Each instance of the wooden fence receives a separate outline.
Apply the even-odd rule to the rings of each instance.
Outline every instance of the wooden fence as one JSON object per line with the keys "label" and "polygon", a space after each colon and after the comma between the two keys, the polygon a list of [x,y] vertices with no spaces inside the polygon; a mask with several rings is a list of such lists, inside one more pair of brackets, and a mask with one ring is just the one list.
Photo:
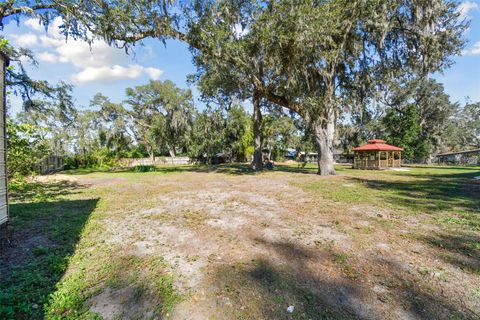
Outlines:
{"label": "wooden fence", "polygon": [[57,172],[63,170],[65,165],[64,161],[64,157],[62,157],[54,155],[49,155],[40,161],[40,162],[37,166],[37,171],[41,174],[49,174]]}

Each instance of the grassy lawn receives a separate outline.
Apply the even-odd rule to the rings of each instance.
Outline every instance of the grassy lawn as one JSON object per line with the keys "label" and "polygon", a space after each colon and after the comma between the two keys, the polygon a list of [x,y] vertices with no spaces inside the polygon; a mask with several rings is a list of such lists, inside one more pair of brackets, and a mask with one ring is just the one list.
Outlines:
{"label": "grassy lawn", "polygon": [[339,166],[335,177],[315,176],[316,166],[278,165],[274,170],[255,173],[243,165],[166,167],[118,172],[72,171],[42,179],[35,183],[13,185],[11,193],[11,226],[13,230],[13,246],[2,254],[0,264],[0,319],[312,319],[480,319],[480,181],[473,178],[480,175],[480,167],[407,167],[408,171],[361,171]]}

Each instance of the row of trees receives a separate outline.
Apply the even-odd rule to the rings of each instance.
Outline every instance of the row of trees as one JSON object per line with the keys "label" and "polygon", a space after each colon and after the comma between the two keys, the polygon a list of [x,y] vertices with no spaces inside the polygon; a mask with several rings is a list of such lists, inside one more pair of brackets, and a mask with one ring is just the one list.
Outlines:
{"label": "row of trees", "polygon": [[[92,98],[88,108],[75,108],[68,91],[64,92],[64,98],[54,103],[49,100],[35,100],[36,108],[31,108],[19,114],[15,122],[10,121],[8,125],[10,170],[22,174],[30,173],[41,158],[50,153],[69,156],[70,167],[115,165],[118,159],[126,157],[146,157],[186,155],[198,161],[210,163],[219,152],[233,161],[246,162],[253,154],[252,117],[240,103],[222,104],[200,110],[195,108],[190,90],[180,89],[172,81],[152,81],[148,84],[126,89],[126,99],[120,103],[113,102],[107,97],[99,93]],[[372,138],[383,138],[405,149],[404,157],[419,162],[429,162],[434,154],[438,152],[480,147],[480,103],[468,103],[462,107],[457,103],[450,102],[449,96],[444,93],[442,85],[431,79],[423,83],[409,83],[398,87],[387,108],[371,108],[342,121],[334,139],[334,145],[338,152],[350,153],[352,148],[361,144]],[[264,104],[262,108],[263,118],[261,136],[263,143],[263,156],[276,160],[281,159],[288,148],[300,151],[313,151],[315,143],[304,120],[294,114],[274,105]]]}
{"label": "row of trees", "polygon": [[130,0],[101,0],[89,1],[44,0],[40,1],[8,1],[0,5],[0,23],[6,17],[18,18],[21,14],[36,15],[47,25],[52,16],[60,16],[66,21],[62,29],[66,35],[91,41],[100,36],[111,44],[129,49],[139,41],[149,37],[165,40],[171,38],[186,42],[190,46],[198,72],[195,77],[205,97],[226,101],[234,98],[242,100],[251,99],[253,106],[254,169],[262,169],[262,132],[263,120],[261,109],[262,104],[273,104],[288,109],[302,119],[313,139],[318,154],[319,174],[325,175],[334,174],[333,161],[334,142],[339,118],[364,112],[368,107],[378,103],[384,111],[390,108],[386,101],[396,98],[392,94],[400,83],[414,80],[424,82],[432,73],[443,70],[451,64],[450,56],[459,53],[464,43],[462,35],[468,24],[461,19],[456,0],[405,1],[391,0],[335,0],[323,1],[307,0],[294,3],[288,0],[266,1],[197,0],[185,2],[169,1],[136,1],[134,6]]}
{"label": "row of trees", "polygon": [[[216,154],[223,153],[233,161],[246,162],[253,153],[252,121],[250,115],[240,103],[208,107],[201,111],[195,108],[190,90],[180,89],[172,81],[152,81],[148,84],[126,89],[126,99],[120,103],[114,103],[107,97],[99,93],[92,98],[89,107],[85,109],[76,108],[71,104],[57,103],[35,100],[36,108],[31,108],[17,115],[16,123],[9,123],[9,136],[12,144],[18,139],[33,152],[38,146],[42,146],[41,150],[35,151],[38,156],[29,159],[40,159],[48,153],[70,156],[70,166],[97,166],[112,165],[121,157],[154,157],[167,155],[174,157],[178,154],[187,155],[194,159],[209,163]],[[297,147],[302,139],[298,121],[277,108],[271,108],[270,112],[266,115],[262,135],[270,154],[278,155],[288,147]],[[28,132],[19,133],[17,128],[29,128]],[[33,169],[33,163],[25,163],[25,167]],[[18,158],[12,153],[12,159]],[[22,173],[29,170],[24,168]]]}

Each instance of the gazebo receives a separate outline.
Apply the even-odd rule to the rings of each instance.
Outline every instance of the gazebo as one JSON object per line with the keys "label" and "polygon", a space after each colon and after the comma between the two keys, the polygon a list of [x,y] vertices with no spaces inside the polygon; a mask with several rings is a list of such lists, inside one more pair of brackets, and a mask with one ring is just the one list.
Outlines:
{"label": "gazebo", "polygon": [[374,139],[372,140],[368,140],[368,144],[359,147],[353,148],[354,154],[354,163],[353,168],[360,169],[384,169],[394,167],[401,167],[401,156],[402,148],[386,144],[386,141],[378,139]]}

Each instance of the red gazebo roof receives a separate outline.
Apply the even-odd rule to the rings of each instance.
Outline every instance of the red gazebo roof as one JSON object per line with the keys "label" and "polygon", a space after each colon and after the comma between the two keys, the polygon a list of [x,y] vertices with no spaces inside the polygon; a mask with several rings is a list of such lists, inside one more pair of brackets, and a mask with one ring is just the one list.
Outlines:
{"label": "red gazebo roof", "polygon": [[386,144],[386,141],[379,139],[371,139],[373,140],[368,140],[368,144],[358,147],[351,149],[354,151],[403,151],[403,149],[392,145]]}

